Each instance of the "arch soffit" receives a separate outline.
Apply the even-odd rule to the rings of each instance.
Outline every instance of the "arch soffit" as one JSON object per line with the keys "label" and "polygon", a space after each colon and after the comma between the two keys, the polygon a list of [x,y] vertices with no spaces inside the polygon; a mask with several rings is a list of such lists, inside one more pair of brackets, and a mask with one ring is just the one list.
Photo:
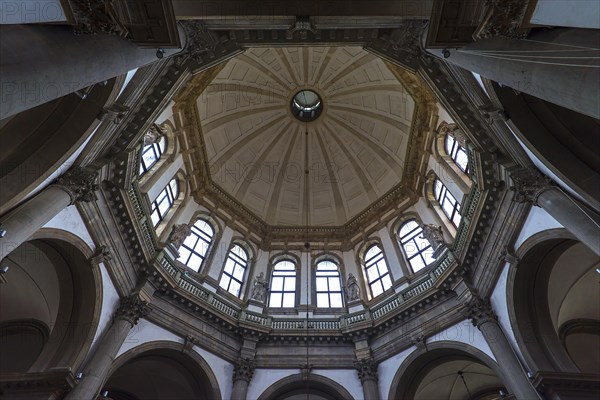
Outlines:
{"label": "arch soffit", "polygon": [[395,374],[391,384],[387,398],[390,399],[396,399],[400,389],[404,391],[408,390],[414,376],[418,374],[423,368],[423,364],[427,364],[427,360],[433,360],[444,355],[456,355],[474,359],[479,362],[488,367],[501,379],[502,375],[500,366],[489,356],[480,350],[470,345],[461,342],[449,341],[439,341],[427,345],[427,350],[416,349],[407,356],[400,366]]}
{"label": "arch soffit", "polygon": [[[306,384],[307,380],[303,378],[303,374],[294,374],[281,379],[270,386],[261,393],[257,400],[275,400],[277,395],[282,394],[281,391],[293,390],[300,381],[302,385]],[[354,397],[341,385],[335,381],[322,375],[311,373],[308,380],[311,384],[311,387],[323,387],[335,393],[336,397],[341,400],[354,400]]]}
{"label": "arch soffit", "polygon": [[156,350],[173,350],[183,354],[188,357],[205,373],[207,378],[211,385],[210,398],[221,399],[221,390],[213,370],[210,365],[200,354],[195,351],[187,351],[182,353],[182,343],[164,340],[160,340],[145,343],[130,349],[115,359],[106,377],[105,384],[116,371],[128,362],[149,351]]}

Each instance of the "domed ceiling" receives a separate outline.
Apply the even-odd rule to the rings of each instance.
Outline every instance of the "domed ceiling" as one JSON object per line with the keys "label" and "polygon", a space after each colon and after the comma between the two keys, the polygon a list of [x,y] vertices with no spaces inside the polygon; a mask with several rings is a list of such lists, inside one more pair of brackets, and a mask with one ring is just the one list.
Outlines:
{"label": "domed ceiling", "polygon": [[[399,184],[402,178],[415,106],[414,101],[382,60],[358,47],[290,47],[286,48],[252,48],[228,62],[197,100],[197,104],[206,155],[212,181],[270,226],[342,226]],[[321,113],[315,120],[297,118],[297,109],[292,108],[292,98],[301,91],[307,89],[316,93],[322,102],[319,106]]]}

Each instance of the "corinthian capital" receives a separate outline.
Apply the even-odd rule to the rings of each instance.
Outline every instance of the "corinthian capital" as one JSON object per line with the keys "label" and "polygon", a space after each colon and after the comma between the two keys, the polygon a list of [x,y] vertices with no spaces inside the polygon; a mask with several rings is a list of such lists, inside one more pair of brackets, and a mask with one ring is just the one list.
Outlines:
{"label": "corinthian capital", "polygon": [[379,368],[372,358],[365,358],[354,362],[354,365],[357,371],[358,376],[362,384],[364,381],[371,380],[378,381],[378,376],[377,372]]}
{"label": "corinthian capital", "polygon": [[511,176],[514,186],[510,189],[515,192],[515,196],[514,201],[521,203],[531,203],[537,206],[537,200],[542,192],[552,187],[552,180],[535,169],[530,168],[512,174]]}
{"label": "corinthian capital", "polygon": [[94,192],[99,188],[96,182],[98,176],[97,172],[88,170],[84,168],[77,166],[72,168],[58,178],[53,185],[59,187],[67,192],[71,199],[71,204],[81,201],[87,202],[95,200]]}
{"label": "corinthian capital", "polygon": [[465,311],[466,316],[472,321],[473,325],[479,328],[486,322],[497,322],[497,316],[493,310],[489,299],[485,299],[478,296],[474,295],[470,301],[466,304]]}
{"label": "corinthian capital", "polygon": [[142,300],[137,294],[134,294],[122,299],[114,315],[114,319],[124,319],[128,321],[133,325],[136,325],[139,319],[145,316],[149,313],[149,308],[146,301]]}
{"label": "corinthian capital", "polygon": [[255,368],[255,364],[253,359],[240,357],[235,361],[234,368],[233,381],[242,380],[249,382],[251,381]]}

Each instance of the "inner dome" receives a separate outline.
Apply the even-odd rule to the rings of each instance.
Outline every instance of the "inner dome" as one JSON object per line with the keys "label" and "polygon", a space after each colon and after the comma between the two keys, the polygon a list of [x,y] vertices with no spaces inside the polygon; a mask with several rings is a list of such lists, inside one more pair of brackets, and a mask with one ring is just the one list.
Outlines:
{"label": "inner dome", "polygon": [[[403,179],[416,107],[413,98],[405,86],[383,60],[357,46],[327,47],[251,48],[230,60],[219,69],[196,101],[201,147],[206,149],[204,162],[212,184],[235,200],[240,206],[271,226],[315,226],[332,227],[343,226],[366,210],[369,206],[400,186]],[[293,115],[294,100],[299,110],[320,109],[320,116],[308,123]]]}

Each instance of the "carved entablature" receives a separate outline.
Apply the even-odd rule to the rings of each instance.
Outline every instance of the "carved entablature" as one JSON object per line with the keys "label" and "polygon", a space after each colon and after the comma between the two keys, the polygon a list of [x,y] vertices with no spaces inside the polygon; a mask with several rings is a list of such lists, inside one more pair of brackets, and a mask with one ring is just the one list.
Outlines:
{"label": "carved entablature", "polygon": [[255,368],[255,363],[253,359],[240,357],[234,363],[233,381],[242,380],[249,382],[252,380],[253,375]]}
{"label": "carved entablature", "polygon": [[545,191],[553,187],[551,179],[546,176],[535,169],[531,168],[516,172],[511,175],[514,184],[511,188],[515,193],[514,201],[521,203],[531,203],[537,206],[537,201],[540,195]]}
{"label": "carved entablature", "polygon": [[71,199],[71,204],[81,201],[86,202],[94,201],[96,199],[94,191],[98,190],[98,186],[96,182],[98,177],[98,172],[93,171],[77,166],[72,168],[58,178],[53,184],[54,186],[59,187],[67,192]]}
{"label": "carved entablature", "polygon": [[121,299],[120,303],[114,315],[113,319],[124,319],[128,321],[133,325],[136,325],[140,318],[144,317],[148,314],[150,310],[147,302],[141,299],[136,293],[125,298]]}
{"label": "carved entablature", "polygon": [[492,308],[490,300],[482,298],[478,295],[474,295],[470,301],[466,304],[464,312],[468,318],[472,321],[473,325],[479,328],[484,324],[488,322],[497,322],[498,318]]}
{"label": "carved entablature", "polygon": [[378,366],[372,358],[366,358],[354,362],[354,365],[357,371],[358,376],[362,384],[366,381],[371,380],[378,381]]}
{"label": "carved entablature", "polygon": [[496,36],[502,36],[510,38],[523,38],[527,36],[527,30],[521,27],[529,2],[521,0],[488,0],[488,10],[482,22],[473,35],[476,39],[488,38]]}

